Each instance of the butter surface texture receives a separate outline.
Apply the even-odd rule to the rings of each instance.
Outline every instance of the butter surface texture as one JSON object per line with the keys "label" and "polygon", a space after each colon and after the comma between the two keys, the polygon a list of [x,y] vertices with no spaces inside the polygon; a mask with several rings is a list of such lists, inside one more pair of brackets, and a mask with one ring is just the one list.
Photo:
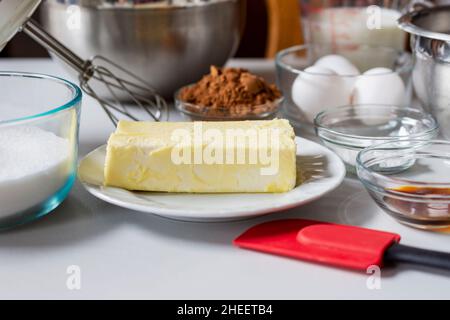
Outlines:
{"label": "butter surface texture", "polygon": [[294,140],[295,134],[287,120],[276,119],[263,121],[214,122],[144,122],[120,121],[116,130],[108,140],[105,168],[105,185],[124,188],[129,190],[200,193],[261,192],[287,192],[295,186],[296,178],[296,148]]}

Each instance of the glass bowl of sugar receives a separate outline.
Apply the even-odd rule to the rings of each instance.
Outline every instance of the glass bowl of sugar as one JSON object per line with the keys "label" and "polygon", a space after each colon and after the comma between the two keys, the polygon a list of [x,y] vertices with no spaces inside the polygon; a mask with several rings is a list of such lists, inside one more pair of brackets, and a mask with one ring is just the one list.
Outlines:
{"label": "glass bowl of sugar", "polygon": [[0,72],[0,205],[0,229],[10,228],[36,219],[48,213],[58,206],[67,196],[75,180],[77,156],[79,119],[82,95],[80,88],[72,83],[63,79],[41,74],[10,72]]}

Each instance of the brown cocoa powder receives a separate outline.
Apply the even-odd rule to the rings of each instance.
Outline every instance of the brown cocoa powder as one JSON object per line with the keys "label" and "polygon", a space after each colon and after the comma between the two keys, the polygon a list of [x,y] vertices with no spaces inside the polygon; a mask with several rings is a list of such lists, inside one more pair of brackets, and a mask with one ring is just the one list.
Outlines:
{"label": "brown cocoa powder", "polygon": [[219,68],[211,65],[210,70],[210,74],[206,75],[198,82],[181,90],[179,97],[180,100],[189,104],[185,107],[190,111],[213,117],[235,117],[257,116],[272,111],[278,107],[276,102],[282,95],[275,85],[268,85],[263,78],[250,73],[248,70],[239,68]]}

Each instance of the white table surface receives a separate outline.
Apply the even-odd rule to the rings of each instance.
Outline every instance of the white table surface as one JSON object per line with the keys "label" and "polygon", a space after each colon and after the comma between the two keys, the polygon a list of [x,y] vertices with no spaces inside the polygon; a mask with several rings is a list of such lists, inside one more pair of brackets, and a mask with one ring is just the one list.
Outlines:
{"label": "white table surface", "polygon": [[[108,204],[93,197],[77,182],[66,200],[51,214],[26,226],[0,233],[0,298],[53,298],[70,299],[93,298],[198,299],[325,299],[344,298],[369,299],[423,298],[450,299],[450,274],[420,268],[402,267],[381,270],[381,289],[371,291],[366,284],[368,275],[235,248],[231,244],[232,239],[249,227],[262,221],[273,219],[301,217],[370,227],[400,233],[403,238],[402,243],[427,248],[450,251],[450,233],[420,231],[400,225],[384,214],[375,204],[357,180],[349,176],[341,186],[321,199],[307,205],[284,212],[245,221],[226,223],[192,223],[172,221],[152,215],[128,210]],[[83,103],[80,137],[80,157],[105,142],[113,127],[98,105],[90,97],[85,97]],[[0,63],[0,70],[33,71],[68,77],[60,66],[48,59],[2,59]],[[233,60],[232,64],[247,67],[272,79],[274,74],[273,62],[261,60]],[[78,265],[81,271],[81,290],[69,290],[66,285],[69,265]],[[24,94],[18,87],[17,94]]]}

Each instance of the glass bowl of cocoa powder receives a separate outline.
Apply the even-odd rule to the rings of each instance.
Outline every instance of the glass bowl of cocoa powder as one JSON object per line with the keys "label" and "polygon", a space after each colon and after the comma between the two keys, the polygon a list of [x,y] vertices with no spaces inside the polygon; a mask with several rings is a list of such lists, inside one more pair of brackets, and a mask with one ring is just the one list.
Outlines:
{"label": "glass bowl of cocoa powder", "polygon": [[273,84],[268,84],[262,77],[252,74],[248,70],[239,68],[219,68],[211,65],[210,73],[204,76],[201,80],[196,83],[182,87],[175,94],[175,106],[185,116],[193,120],[208,120],[212,121],[269,119],[275,117],[283,99],[280,90]]}

